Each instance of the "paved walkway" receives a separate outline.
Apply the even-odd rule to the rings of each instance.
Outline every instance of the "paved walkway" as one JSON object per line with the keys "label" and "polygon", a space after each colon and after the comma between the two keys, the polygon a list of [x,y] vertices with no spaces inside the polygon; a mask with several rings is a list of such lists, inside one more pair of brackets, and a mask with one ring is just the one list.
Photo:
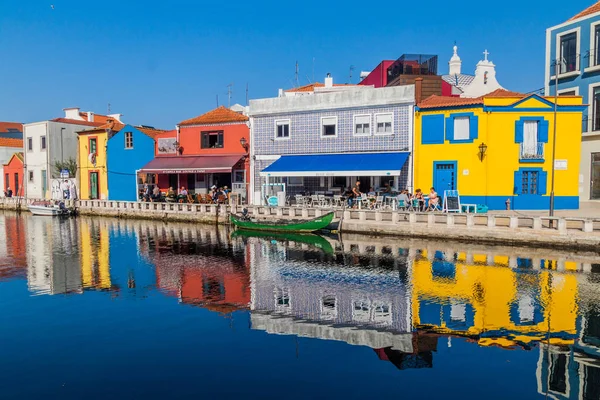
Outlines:
{"label": "paved walkway", "polygon": [[[555,211],[555,216],[560,217],[590,218],[600,218],[600,201],[588,201],[586,202],[580,202],[580,209],[576,210],[559,210]],[[539,216],[548,216],[550,211],[539,211],[519,210],[517,211],[491,211],[496,214],[518,215],[522,216],[526,215]]]}

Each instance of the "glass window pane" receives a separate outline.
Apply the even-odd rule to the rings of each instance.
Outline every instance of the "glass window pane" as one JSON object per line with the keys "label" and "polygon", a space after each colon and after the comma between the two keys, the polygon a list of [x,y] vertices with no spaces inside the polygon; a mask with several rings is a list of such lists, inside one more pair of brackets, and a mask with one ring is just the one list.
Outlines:
{"label": "glass window pane", "polygon": [[454,140],[468,140],[470,136],[470,117],[454,117]]}

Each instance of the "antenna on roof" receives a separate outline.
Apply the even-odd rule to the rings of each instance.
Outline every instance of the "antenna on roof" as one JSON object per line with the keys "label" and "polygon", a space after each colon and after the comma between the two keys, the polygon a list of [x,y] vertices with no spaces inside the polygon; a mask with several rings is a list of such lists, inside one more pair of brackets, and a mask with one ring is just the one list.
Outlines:
{"label": "antenna on roof", "polygon": [[354,69],[355,69],[354,65],[351,65],[349,69],[349,81],[350,85],[352,83],[353,73]]}
{"label": "antenna on roof", "polygon": [[228,91],[227,90],[228,100],[228,108],[231,107],[231,98],[233,93],[232,88],[233,86],[233,82],[227,85]]}
{"label": "antenna on roof", "polygon": [[312,84],[312,82],[309,76],[308,75],[307,73],[306,76],[306,77],[308,84]]}
{"label": "antenna on roof", "polygon": [[111,106],[110,101],[107,105],[107,114],[109,114],[110,116],[111,112]]}
{"label": "antenna on roof", "polygon": [[248,106],[249,89],[248,83],[246,85],[246,106]]}
{"label": "antenna on roof", "polygon": [[296,61],[295,68],[295,87],[298,87],[299,85],[299,77],[298,79],[299,71],[299,66],[298,61]]}

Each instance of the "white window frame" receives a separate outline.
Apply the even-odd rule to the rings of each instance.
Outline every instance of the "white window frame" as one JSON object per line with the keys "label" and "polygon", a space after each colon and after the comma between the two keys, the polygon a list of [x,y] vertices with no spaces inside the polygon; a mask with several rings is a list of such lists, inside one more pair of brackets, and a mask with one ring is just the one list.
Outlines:
{"label": "white window frame", "polygon": [[[275,120],[274,121],[274,136],[275,140],[289,140],[291,136],[291,119],[277,119]],[[288,126],[288,136],[286,137],[278,137],[278,132],[277,132],[279,124],[280,125],[284,125],[287,124]]]}
{"label": "white window frame", "polygon": [[[246,181],[246,170],[242,169],[236,169],[232,171],[232,183],[245,183]],[[242,172],[243,174],[243,180],[241,181],[235,181],[234,179],[236,175],[237,172]]]}
{"label": "white window frame", "polygon": [[[338,315],[338,306],[339,302],[336,296],[332,295],[325,295],[321,297],[320,306],[320,312],[322,320],[333,320],[337,319]],[[329,300],[333,299],[333,304],[334,302],[333,308],[327,308],[323,305],[326,299]]]}
{"label": "white window frame", "polygon": [[579,96],[579,86],[576,86],[574,87],[559,89],[557,92],[559,96],[563,93],[574,91],[575,92],[575,96]]}
{"label": "white window frame", "polygon": [[600,88],[600,83],[596,83],[594,84],[590,84],[588,88],[588,128],[587,132],[583,132],[583,136],[596,135],[600,134],[600,131],[593,131],[593,120],[594,104],[593,99],[594,89]]}
{"label": "white window frame", "polygon": [[[304,186],[304,177],[300,176],[289,176],[288,179],[288,186],[293,187],[300,187]],[[296,179],[301,179],[301,183],[291,183],[290,180],[291,178]]]}
{"label": "white window frame", "polygon": [[[556,49],[555,56],[555,61],[560,59],[561,50],[560,49],[561,42],[561,38],[572,33],[577,33],[576,49],[576,53],[578,56],[576,60],[576,67],[575,71],[564,73],[559,73],[558,76],[559,79],[573,76],[581,75],[581,52],[580,48],[581,44],[581,27],[576,28],[572,29],[556,34],[556,41],[555,45]],[[551,80],[556,78],[556,68],[560,70],[560,66],[557,67],[555,66],[553,71],[551,71],[552,75]]]}
{"label": "white window frame", "polygon": [[[590,56],[592,56],[592,52],[598,51],[599,49],[595,49],[595,33],[596,27],[600,27],[600,21],[595,22],[591,23],[590,28]],[[599,71],[600,69],[600,64],[592,67],[587,67],[583,70],[586,72],[590,72]],[[599,47],[600,48],[600,44]]]}
{"label": "white window frame", "polygon": [[[471,135],[470,128],[471,128],[470,123],[470,117],[468,116],[458,116],[453,118],[453,141],[465,141],[470,140]],[[467,137],[459,138],[458,139],[456,135],[457,131],[456,128],[456,124],[457,120],[467,120],[467,124],[468,128],[467,133]]]}
{"label": "white window frame", "polygon": [[[131,131],[127,131],[129,132],[124,132],[124,146],[125,150],[130,150],[134,148],[133,132]],[[131,147],[128,147],[127,134],[131,135]]]}
{"label": "white window frame", "polygon": [[[322,116],[320,122],[320,134],[321,138],[336,138],[338,135],[338,116]],[[333,135],[324,135],[324,120],[327,119],[331,119],[331,118],[335,119],[335,134]]]}
{"label": "white window frame", "polygon": [[[355,114],[357,115],[353,115],[353,135],[356,136],[371,136],[373,131],[373,119],[371,115],[369,114]],[[356,119],[359,117],[368,117],[369,119],[369,129],[368,133],[356,133],[356,126],[357,124]]]}
{"label": "white window frame", "polygon": [[34,181],[34,175],[35,175],[33,170],[29,170],[28,173],[28,182],[33,183]]}
{"label": "white window frame", "polygon": [[[27,143],[26,141],[27,151],[29,152],[33,152],[33,137],[29,136],[31,137],[27,137]],[[29,146],[29,141],[31,141],[31,146]]]}
{"label": "white window frame", "polygon": [[[378,113],[374,114],[374,119],[373,117],[374,122],[373,124],[374,130],[374,134],[377,136],[389,136],[394,134],[394,116],[393,112],[387,112],[383,113]],[[381,132],[383,133],[378,132],[378,128],[377,126],[378,122],[377,120],[378,116],[383,116],[386,115],[390,115],[391,117],[391,132]]]}
{"label": "white window frame", "polygon": [[[40,135],[40,150],[42,151],[46,151],[47,147],[47,139],[46,135],[42,135],[41,137]],[[45,147],[42,146],[42,144],[45,144]]]}

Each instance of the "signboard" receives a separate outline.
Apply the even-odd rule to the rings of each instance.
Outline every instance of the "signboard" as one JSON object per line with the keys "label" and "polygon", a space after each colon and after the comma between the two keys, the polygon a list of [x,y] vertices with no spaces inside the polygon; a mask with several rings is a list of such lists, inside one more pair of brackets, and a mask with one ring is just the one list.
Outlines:
{"label": "signboard", "polygon": [[277,196],[272,196],[267,199],[268,202],[268,206],[273,207],[277,207],[279,202]]}
{"label": "signboard", "polygon": [[460,196],[458,190],[444,190],[443,211],[446,212],[461,212]]}
{"label": "signboard", "polygon": [[69,170],[66,170],[64,169],[60,171],[60,178],[64,179],[68,179],[70,176]]}
{"label": "signboard", "polygon": [[568,160],[555,160],[555,166],[554,164],[555,170],[567,170],[568,168]]}

